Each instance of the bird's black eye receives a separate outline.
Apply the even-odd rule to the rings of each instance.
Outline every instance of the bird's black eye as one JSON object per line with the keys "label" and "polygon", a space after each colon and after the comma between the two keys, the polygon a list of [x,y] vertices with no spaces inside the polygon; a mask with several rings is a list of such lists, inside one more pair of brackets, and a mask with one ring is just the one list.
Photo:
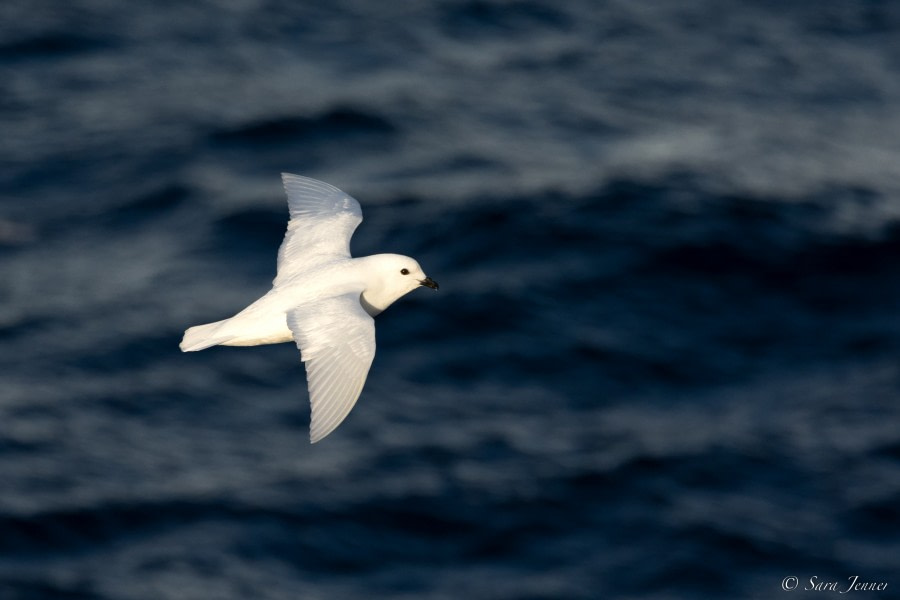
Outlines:
{"label": "bird's black eye", "polygon": [[409,274],[409,270],[405,268],[404,268],[399,272],[403,275],[407,275]]}

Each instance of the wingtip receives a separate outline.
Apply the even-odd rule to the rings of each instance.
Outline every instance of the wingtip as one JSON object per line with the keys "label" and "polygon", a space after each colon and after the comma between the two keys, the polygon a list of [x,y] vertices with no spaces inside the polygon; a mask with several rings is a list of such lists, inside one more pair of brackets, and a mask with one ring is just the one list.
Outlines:
{"label": "wingtip", "polygon": [[316,428],[311,427],[309,436],[310,444],[315,444],[321,441],[336,429],[336,426],[329,429],[324,429],[320,427]]}
{"label": "wingtip", "polygon": [[309,437],[310,439],[310,444],[316,444],[333,433],[344,420],[346,416],[335,423],[331,423],[324,425],[321,423],[311,424]]}

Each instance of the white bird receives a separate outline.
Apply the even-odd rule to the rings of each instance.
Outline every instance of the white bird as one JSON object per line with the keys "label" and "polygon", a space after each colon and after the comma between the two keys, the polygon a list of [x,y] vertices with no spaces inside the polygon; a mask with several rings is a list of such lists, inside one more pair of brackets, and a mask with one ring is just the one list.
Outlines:
{"label": "white bird", "polygon": [[437,290],[439,285],[425,274],[415,259],[395,254],[382,254],[352,259],[349,249],[350,238],[362,219],[361,207],[354,198],[327,183],[283,172],[282,178],[288,201],[290,216],[286,234],[278,253],[276,276],[268,293],[231,318],[186,329],[180,348],[184,352],[201,350],[215,345],[248,346],[296,341],[306,368],[311,410],[310,442],[315,443],[328,435],[345,419],[359,397],[375,353],[375,331],[373,318],[402,296],[421,286]]}

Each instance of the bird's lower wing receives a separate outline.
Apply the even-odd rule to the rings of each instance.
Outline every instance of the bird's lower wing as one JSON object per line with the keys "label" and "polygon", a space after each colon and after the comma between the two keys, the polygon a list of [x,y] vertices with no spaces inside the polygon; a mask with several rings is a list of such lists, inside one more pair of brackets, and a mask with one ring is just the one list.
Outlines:
{"label": "bird's lower wing", "polygon": [[346,418],[359,397],[375,354],[375,334],[374,321],[362,307],[359,298],[359,291],[300,305],[287,313],[287,323],[301,352],[301,358],[306,368],[311,409],[310,439],[313,444],[328,435]]}

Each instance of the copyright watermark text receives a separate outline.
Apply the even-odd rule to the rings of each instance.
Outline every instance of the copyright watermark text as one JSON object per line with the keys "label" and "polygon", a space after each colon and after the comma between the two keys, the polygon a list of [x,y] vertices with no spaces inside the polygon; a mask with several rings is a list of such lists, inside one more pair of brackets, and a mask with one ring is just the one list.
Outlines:
{"label": "copyright watermark text", "polygon": [[810,576],[807,581],[801,581],[797,576],[786,576],[781,583],[782,589],[786,591],[806,591],[835,592],[842,594],[853,592],[878,591],[885,591],[888,586],[888,582],[866,581],[855,575],[848,577],[845,581],[821,579],[817,576]]}

